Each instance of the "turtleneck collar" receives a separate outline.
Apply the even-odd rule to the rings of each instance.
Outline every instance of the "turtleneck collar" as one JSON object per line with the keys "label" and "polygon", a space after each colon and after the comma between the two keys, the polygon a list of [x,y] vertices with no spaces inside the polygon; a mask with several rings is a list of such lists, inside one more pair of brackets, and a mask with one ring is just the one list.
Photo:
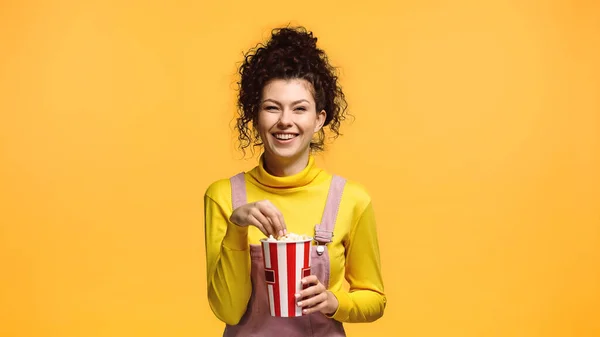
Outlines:
{"label": "turtleneck collar", "polygon": [[259,165],[250,171],[249,173],[258,183],[267,187],[278,188],[289,188],[300,187],[310,184],[323,170],[316,167],[314,157],[310,154],[307,166],[303,170],[296,174],[289,176],[280,177],[272,175],[265,170],[264,165],[264,156],[260,157]]}

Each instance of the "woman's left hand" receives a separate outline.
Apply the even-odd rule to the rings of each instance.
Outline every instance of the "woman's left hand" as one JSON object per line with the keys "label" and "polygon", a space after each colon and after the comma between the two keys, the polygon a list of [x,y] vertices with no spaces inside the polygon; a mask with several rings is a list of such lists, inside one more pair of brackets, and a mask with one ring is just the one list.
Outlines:
{"label": "woman's left hand", "polygon": [[304,315],[319,311],[327,315],[331,315],[336,312],[339,302],[332,292],[327,290],[325,286],[321,283],[314,274],[304,278],[301,281],[303,285],[311,285],[296,295],[296,297],[298,306],[302,307]]}

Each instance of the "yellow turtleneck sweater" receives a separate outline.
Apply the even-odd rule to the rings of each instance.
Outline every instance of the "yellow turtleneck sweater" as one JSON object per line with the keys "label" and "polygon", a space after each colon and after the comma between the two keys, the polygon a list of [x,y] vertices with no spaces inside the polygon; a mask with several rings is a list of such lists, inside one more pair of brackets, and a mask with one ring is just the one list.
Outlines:
{"label": "yellow turtleneck sweater", "polygon": [[[338,298],[339,306],[332,318],[342,322],[371,322],[382,316],[386,303],[381,272],[378,241],[374,214],[369,195],[362,187],[352,182],[346,182],[334,231],[334,241],[328,245],[330,261],[330,279],[329,290]],[[232,210],[231,186],[228,178],[211,183],[205,194],[205,236],[207,267],[208,300],[212,310],[219,319],[230,325],[237,324],[245,312],[252,292],[250,273],[251,266],[249,250],[249,244],[259,244],[264,235],[255,226],[241,227],[229,221]],[[285,177],[278,177],[268,174],[261,164],[245,174],[248,203],[266,199],[273,203],[282,213],[289,232],[314,236],[314,225],[319,223],[323,213],[332,175],[316,167],[312,155],[307,167],[297,174]],[[350,287],[348,291],[343,288],[344,275]]]}

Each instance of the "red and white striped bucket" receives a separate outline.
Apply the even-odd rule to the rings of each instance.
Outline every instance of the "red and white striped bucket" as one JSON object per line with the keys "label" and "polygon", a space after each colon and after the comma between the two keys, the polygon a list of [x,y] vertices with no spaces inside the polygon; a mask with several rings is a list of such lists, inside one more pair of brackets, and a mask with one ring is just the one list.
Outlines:
{"label": "red and white striped bucket", "polygon": [[305,240],[288,242],[284,241],[270,242],[265,239],[261,239],[263,250],[263,255],[266,283],[271,316],[280,317],[297,317],[303,315],[301,307],[297,306],[297,301],[294,295],[303,289],[301,279],[310,275],[311,257],[311,238]]}

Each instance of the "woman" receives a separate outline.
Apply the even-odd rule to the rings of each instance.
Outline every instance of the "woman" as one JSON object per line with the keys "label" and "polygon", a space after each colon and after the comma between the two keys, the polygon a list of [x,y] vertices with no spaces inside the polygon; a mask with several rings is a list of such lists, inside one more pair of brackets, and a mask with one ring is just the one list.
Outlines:
{"label": "woman", "polygon": [[[333,67],[329,64],[325,53],[316,46],[317,39],[303,28],[283,28],[273,30],[271,38],[266,45],[260,45],[249,52],[239,70],[241,77],[238,100],[240,114],[237,125],[242,151],[251,146],[261,146],[263,150],[259,165],[248,172],[214,182],[207,190],[205,196],[205,221],[208,297],[211,308],[216,316],[226,324],[224,336],[345,336],[342,323],[374,321],[382,316],[386,303],[381,274],[378,242],[374,215],[370,197],[359,185],[330,174],[315,166],[313,152],[323,149],[324,127],[328,126],[335,136],[339,135],[340,122],[345,118],[346,102]],[[312,275],[301,279],[306,288],[295,296],[305,316],[291,318],[271,317],[267,299],[260,239],[270,235],[279,237],[289,232],[314,236],[315,240],[312,255]],[[349,292],[343,288],[344,277],[350,286]]]}

